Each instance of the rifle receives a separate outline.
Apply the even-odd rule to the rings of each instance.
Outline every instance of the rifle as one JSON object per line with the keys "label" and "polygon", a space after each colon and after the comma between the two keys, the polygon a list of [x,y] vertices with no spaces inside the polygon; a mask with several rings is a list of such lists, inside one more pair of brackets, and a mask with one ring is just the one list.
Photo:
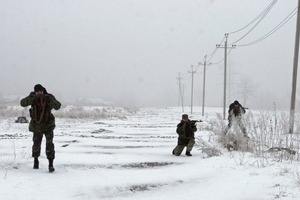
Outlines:
{"label": "rifle", "polygon": [[190,120],[191,124],[194,125],[198,122],[204,122],[201,120]]}

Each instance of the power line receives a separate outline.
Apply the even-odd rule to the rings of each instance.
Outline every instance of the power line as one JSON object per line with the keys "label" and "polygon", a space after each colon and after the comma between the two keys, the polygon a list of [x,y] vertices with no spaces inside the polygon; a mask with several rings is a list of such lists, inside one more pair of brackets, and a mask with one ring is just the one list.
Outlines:
{"label": "power line", "polygon": [[[230,45],[234,44],[238,42],[244,38],[258,26],[258,25],[266,16],[277,2],[279,0],[273,0],[262,12],[249,23],[245,26],[235,31],[233,31],[227,34],[233,34],[238,32],[244,29],[250,25],[254,22],[259,19],[259,21],[244,35],[241,38],[230,44],[228,45]],[[208,55],[209,59],[208,58],[208,62],[211,62],[212,59],[219,48],[216,48],[212,53]],[[224,58],[219,61],[215,62],[212,62],[212,65],[216,65],[219,64],[224,61]],[[220,44],[224,41],[225,37],[224,37],[220,43]],[[228,56],[230,54],[231,50],[228,52]]]}
{"label": "power line", "polygon": [[243,30],[249,26],[258,19],[268,10],[277,2],[277,0],[273,0],[258,16],[251,21],[245,26],[235,31],[230,32],[227,34],[233,34],[239,32]]}
{"label": "power line", "polygon": [[192,78],[190,77],[188,72],[185,73],[181,73],[182,77],[182,80],[187,81],[185,80],[189,80]]}
{"label": "power line", "polygon": [[[224,61],[224,56],[222,59],[216,62],[210,64],[215,65],[219,64]],[[233,49],[229,49],[227,55],[228,56],[229,56],[232,50]]]}
{"label": "power line", "polygon": [[[206,62],[210,62],[215,54],[219,48],[216,47],[214,51],[206,57],[210,58],[206,60],[208,61]],[[222,40],[220,40],[222,41],[218,43],[221,44],[222,44],[226,37],[224,36]]]}
{"label": "power line", "polygon": [[297,11],[297,8],[295,8],[286,18],[270,31],[266,34],[260,38],[252,42],[250,42],[246,44],[237,44],[237,46],[249,46],[255,44],[264,40],[269,37],[283,26],[295,15],[296,15]]}
{"label": "power line", "polygon": [[[267,14],[273,6],[274,6],[277,1],[278,0],[273,0],[257,17],[245,26],[235,31],[233,31],[227,34],[233,34],[238,32],[244,29],[261,17],[263,15],[262,19],[261,20],[266,16],[266,12]],[[218,50],[220,48],[215,48],[213,52],[207,55],[207,62],[211,62],[211,61]],[[214,62],[212,63],[213,65],[221,63],[224,59],[221,60],[217,62]],[[224,36],[220,43],[218,44],[222,44],[225,39],[225,38]],[[251,32],[246,33],[248,34]],[[247,35],[243,36],[244,37]]]}
{"label": "power line", "polygon": [[269,6],[255,25],[254,23],[254,26],[244,35],[240,38],[234,42],[229,45],[234,44],[242,40],[243,39],[257,27],[260,22],[264,19],[273,7],[277,1],[278,0],[274,1],[273,1],[271,5],[270,4],[270,8]]}
{"label": "power line", "polygon": [[[296,11],[294,11],[298,8],[295,8],[282,22],[265,35],[258,39],[250,43],[239,45],[235,45],[238,46],[246,46],[254,44],[259,42],[265,39],[274,33],[290,20],[296,13]],[[277,1],[278,0],[275,0],[271,2],[272,3],[268,5],[267,8],[265,8],[263,12],[258,15],[259,16],[254,19],[256,19],[263,14],[263,17],[255,24],[256,25],[242,37],[238,40],[230,44],[235,44],[236,42],[241,40],[242,39],[252,31],[262,20],[269,12],[273,6],[274,6]],[[214,65],[219,64],[224,61],[224,58],[219,61],[211,63]],[[230,33],[233,33],[238,32],[238,31],[243,29],[243,28],[236,31]],[[213,52],[213,56],[215,54],[216,50]],[[229,55],[231,51],[227,53]],[[247,24],[245,27],[248,26]],[[254,21],[256,20],[251,20]],[[211,61],[211,58],[210,59]]]}

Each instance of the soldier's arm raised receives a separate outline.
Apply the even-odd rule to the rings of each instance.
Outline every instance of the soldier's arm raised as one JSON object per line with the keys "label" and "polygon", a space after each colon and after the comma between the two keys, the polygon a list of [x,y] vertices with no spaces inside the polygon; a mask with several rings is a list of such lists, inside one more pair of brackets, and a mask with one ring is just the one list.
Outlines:
{"label": "soldier's arm raised", "polygon": [[47,94],[48,95],[46,95],[48,99],[49,97],[49,103],[48,104],[50,107],[55,109],[56,110],[60,109],[61,105],[61,103],[57,100],[56,99],[52,94]]}
{"label": "soldier's arm raised", "polygon": [[32,105],[33,101],[33,100],[35,97],[36,96],[34,92],[31,92],[28,96],[22,99],[21,98],[20,104],[22,107],[26,107],[27,106]]}

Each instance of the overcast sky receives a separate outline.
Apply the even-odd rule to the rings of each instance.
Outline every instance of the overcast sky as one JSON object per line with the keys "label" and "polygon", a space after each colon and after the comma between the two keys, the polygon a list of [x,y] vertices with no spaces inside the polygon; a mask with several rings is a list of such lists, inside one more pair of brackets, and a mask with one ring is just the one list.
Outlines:
{"label": "overcast sky", "polygon": [[[41,83],[60,100],[64,101],[82,98],[98,98],[124,105],[149,106],[158,106],[178,105],[178,72],[183,77],[185,105],[190,105],[191,87],[191,65],[195,65],[194,88],[194,105],[202,105],[203,66],[197,67],[198,62],[203,62],[204,56],[212,53],[224,37],[224,33],[231,33],[245,26],[254,19],[273,1],[270,0],[107,0],[0,0],[0,69],[0,94],[24,96],[28,94],[36,83]],[[242,80],[249,80],[255,87],[256,101],[280,101],[284,99],[289,103],[290,97],[296,22],[296,14],[289,22],[265,40],[250,46],[238,46],[229,52],[228,61],[228,88],[230,100],[238,99],[238,86]],[[278,0],[266,17],[248,34],[236,44],[240,45],[255,41],[273,29],[297,7],[297,0]],[[221,106],[223,101],[223,84],[224,62],[207,67],[206,78],[206,104]],[[258,21],[242,31],[228,35],[228,45],[243,37]],[[209,62],[216,63],[224,59],[224,49],[220,48]]]}

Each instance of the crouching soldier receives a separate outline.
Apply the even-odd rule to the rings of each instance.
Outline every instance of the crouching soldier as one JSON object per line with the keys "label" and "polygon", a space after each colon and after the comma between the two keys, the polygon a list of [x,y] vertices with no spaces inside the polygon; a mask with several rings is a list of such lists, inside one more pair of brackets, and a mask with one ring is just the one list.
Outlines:
{"label": "crouching soldier", "polygon": [[49,162],[49,167],[48,165],[49,172],[53,172],[56,170],[53,166],[53,161],[55,158],[55,151],[53,141],[53,135],[54,137],[53,131],[55,127],[55,119],[51,111],[53,109],[57,110],[61,108],[61,103],[51,94],[47,93],[46,89],[42,85],[38,84],[34,86],[34,91],[20,101],[21,106],[24,107],[31,105],[30,111],[30,115],[31,119],[29,125],[29,131],[33,132],[33,137],[32,156],[34,159],[34,163],[33,168],[38,170],[39,166],[39,162],[38,157],[40,156],[41,146],[43,135],[45,135],[46,139],[46,155]]}
{"label": "crouching soldier", "polygon": [[195,142],[194,132],[198,131],[197,130],[195,123],[191,123],[191,122],[189,119],[187,114],[184,114],[183,113],[181,122],[177,125],[177,127],[176,131],[178,135],[178,141],[177,145],[173,151],[173,155],[177,156],[181,155],[182,152],[185,147],[186,147],[186,156],[192,156],[191,152]]}

